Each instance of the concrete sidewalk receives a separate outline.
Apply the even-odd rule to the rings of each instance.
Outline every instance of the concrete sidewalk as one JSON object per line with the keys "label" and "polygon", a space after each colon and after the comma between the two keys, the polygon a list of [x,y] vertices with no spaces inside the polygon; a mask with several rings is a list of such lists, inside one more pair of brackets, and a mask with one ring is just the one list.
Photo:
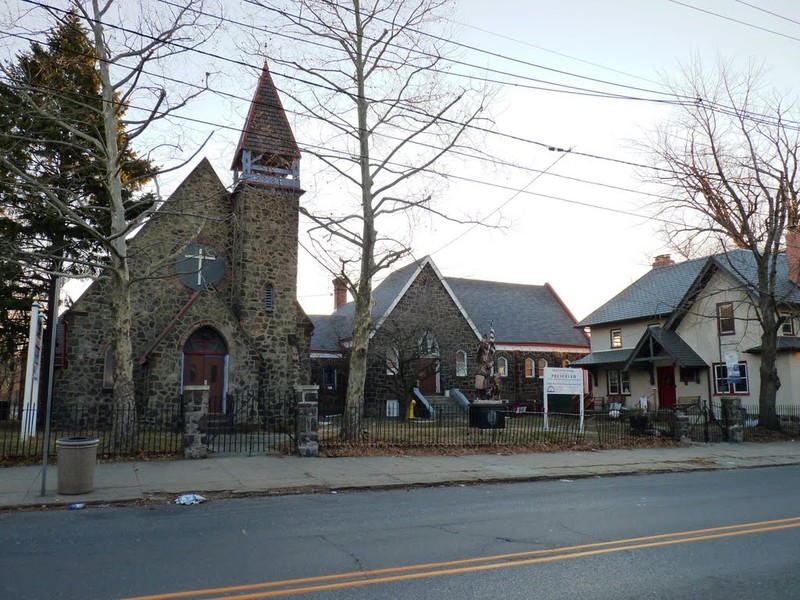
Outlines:
{"label": "concrete sidewalk", "polygon": [[374,489],[466,483],[525,481],[615,475],[775,466],[800,464],[800,442],[787,441],[774,443],[700,444],[671,448],[518,454],[487,454],[448,456],[413,456],[330,458],[314,458],[262,456],[222,456],[198,460],[113,462],[97,464],[94,477],[95,490],[90,493],[64,496],[57,494],[57,466],[47,469],[47,494],[41,495],[41,466],[0,468],[0,510],[31,507],[58,507],[76,503],[95,505],[153,500],[173,501],[179,494],[195,492],[206,495],[258,495]]}

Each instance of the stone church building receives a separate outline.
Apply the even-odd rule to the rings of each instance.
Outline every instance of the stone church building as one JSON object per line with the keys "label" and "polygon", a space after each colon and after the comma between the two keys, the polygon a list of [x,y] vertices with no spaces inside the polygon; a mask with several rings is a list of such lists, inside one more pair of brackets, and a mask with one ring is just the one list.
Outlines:
{"label": "stone church building", "polygon": [[[283,393],[309,381],[309,353],[312,325],[297,300],[298,204],[302,191],[299,178],[300,153],[268,69],[264,66],[233,161],[234,185],[230,192],[204,158],[130,242],[132,334],[136,396],[138,406],[156,409],[178,403],[185,386],[207,384],[210,388],[210,411],[229,414],[231,399],[241,392],[260,394]],[[55,379],[54,402],[62,406],[110,401],[113,385],[107,285],[102,279],[94,283],[63,316],[65,330],[60,351],[63,361]]]}

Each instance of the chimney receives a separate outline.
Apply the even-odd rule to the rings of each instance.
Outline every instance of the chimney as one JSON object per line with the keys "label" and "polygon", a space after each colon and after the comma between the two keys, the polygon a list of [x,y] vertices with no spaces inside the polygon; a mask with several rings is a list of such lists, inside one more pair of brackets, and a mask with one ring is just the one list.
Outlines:
{"label": "chimney", "polygon": [[663,254],[655,257],[655,258],[652,264],[652,268],[657,268],[667,266],[674,265],[675,263],[671,258],[670,254]]}
{"label": "chimney", "polygon": [[795,228],[791,228],[787,230],[785,237],[786,253],[789,280],[796,285],[800,282],[800,232]]}
{"label": "chimney", "polygon": [[345,281],[338,277],[333,279],[334,301],[334,310],[337,310],[343,305],[347,302],[347,289]]}

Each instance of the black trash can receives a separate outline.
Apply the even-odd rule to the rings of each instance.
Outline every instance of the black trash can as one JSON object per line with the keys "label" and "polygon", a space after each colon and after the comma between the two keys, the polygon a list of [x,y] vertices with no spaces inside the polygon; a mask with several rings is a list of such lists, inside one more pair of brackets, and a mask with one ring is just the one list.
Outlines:
{"label": "black trash can", "polygon": [[95,437],[75,436],[56,439],[58,493],[66,495],[84,494],[91,492],[94,488],[94,476],[99,439]]}
{"label": "black trash can", "polygon": [[472,403],[469,408],[469,426],[484,429],[505,429],[505,416],[506,412],[505,407],[500,403],[482,404]]}

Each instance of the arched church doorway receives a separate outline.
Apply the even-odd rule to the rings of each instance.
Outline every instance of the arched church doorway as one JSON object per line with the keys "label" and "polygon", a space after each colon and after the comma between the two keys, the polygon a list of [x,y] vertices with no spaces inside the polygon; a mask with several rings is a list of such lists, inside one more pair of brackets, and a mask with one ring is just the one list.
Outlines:
{"label": "arched church doorway", "polygon": [[227,378],[227,347],[223,338],[213,327],[204,326],[194,332],[185,343],[183,351],[183,386],[204,385],[209,385],[209,412],[214,413],[224,413],[226,408],[225,397]]}

